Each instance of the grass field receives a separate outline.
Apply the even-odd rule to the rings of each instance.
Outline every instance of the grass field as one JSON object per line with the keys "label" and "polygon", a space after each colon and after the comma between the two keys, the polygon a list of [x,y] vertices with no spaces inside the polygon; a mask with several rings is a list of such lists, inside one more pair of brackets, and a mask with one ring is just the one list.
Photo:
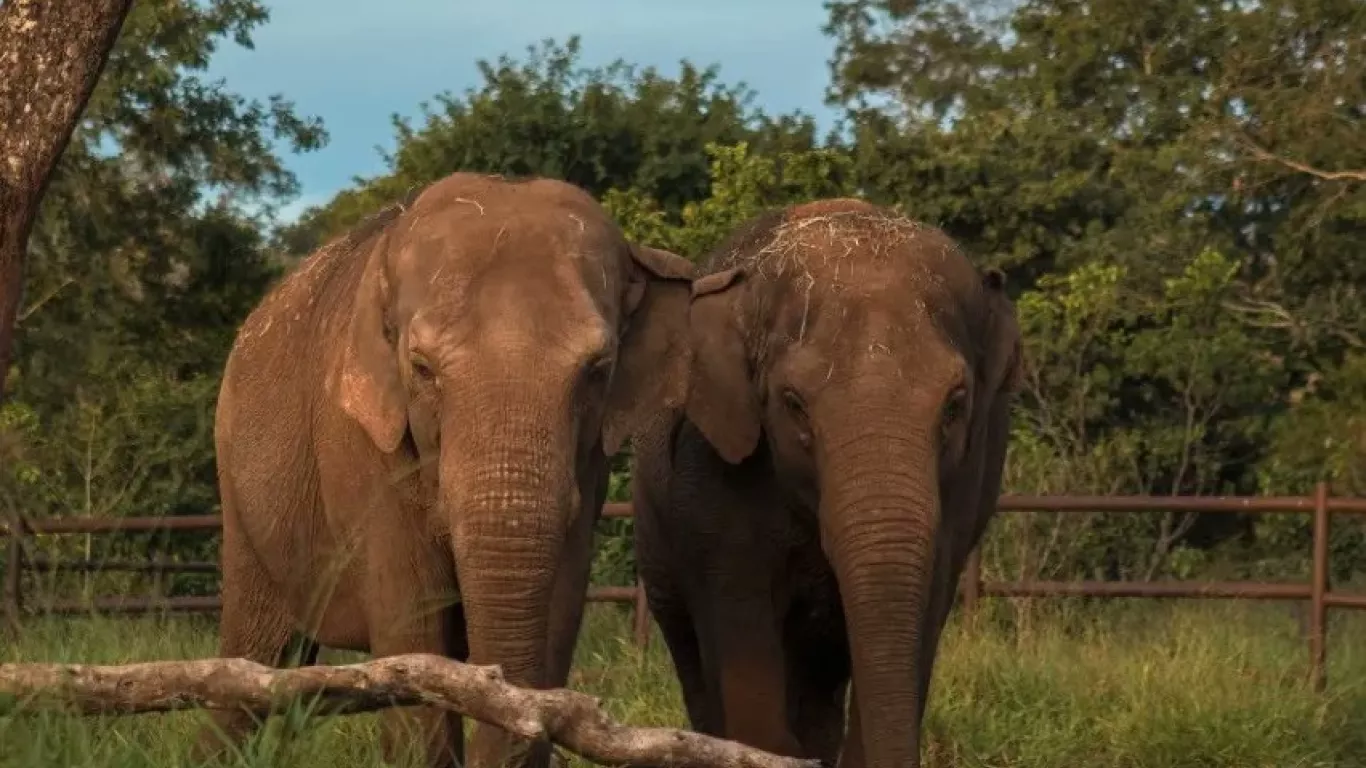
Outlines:
{"label": "grass field", "polygon": [[[990,619],[947,632],[928,724],[929,766],[1054,767],[1058,766],[1288,768],[1366,765],[1366,623],[1356,616],[1336,614],[1330,643],[1329,692],[1315,696],[1304,683],[1307,651],[1293,615],[1284,607],[1223,604],[1119,605],[1035,621],[1027,631],[1007,631]],[[0,717],[0,768],[71,766],[134,768],[188,765],[187,750],[201,716],[200,712],[85,719],[29,712]],[[644,657],[629,644],[628,618],[611,605],[591,608],[571,686],[603,696],[615,716],[635,725],[684,725],[681,705],[666,654],[658,638]],[[0,661],[77,661],[99,663],[210,656],[215,650],[211,624],[201,620],[34,620],[18,644],[0,649]],[[244,750],[239,765],[299,768],[379,765],[374,715],[301,719],[302,735],[294,740],[280,739],[283,717]]]}

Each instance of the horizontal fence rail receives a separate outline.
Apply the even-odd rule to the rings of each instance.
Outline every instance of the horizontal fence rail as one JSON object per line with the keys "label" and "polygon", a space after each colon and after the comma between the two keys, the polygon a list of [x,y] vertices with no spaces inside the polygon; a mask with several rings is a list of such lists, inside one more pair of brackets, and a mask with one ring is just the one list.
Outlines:
{"label": "horizontal fence rail", "polygon": [[[166,560],[124,561],[66,561],[24,556],[23,538],[36,535],[185,532],[217,533],[222,529],[222,518],[219,514],[179,517],[59,518],[0,523],[0,538],[9,538],[2,602],[4,625],[12,632],[19,630],[28,603],[22,589],[22,573],[27,572],[118,572],[152,574],[191,573],[218,574],[218,562],[175,562]],[[95,613],[109,615],[137,615],[150,613],[215,614],[222,608],[219,596],[132,597],[128,596],[101,596],[90,600],[66,600],[52,601],[41,606],[45,614],[63,616]],[[647,647],[650,635],[649,616],[643,583],[630,586],[591,586],[587,596],[588,602],[627,603],[633,605],[633,637],[638,646]],[[632,511],[630,503],[607,503],[601,515],[605,519],[631,518]]]}
{"label": "horizontal fence rail", "polygon": [[[1167,581],[1130,582],[1112,581],[1068,581],[987,582],[982,579],[980,549],[970,555],[959,587],[962,611],[970,617],[983,597],[1027,598],[1053,596],[1117,598],[1170,598],[1308,601],[1310,609],[1308,638],[1311,682],[1316,691],[1325,687],[1327,609],[1332,608],[1366,609],[1366,594],[1332,592],[1329,588],[1328,538],[1332,514],[1366,514],[1366,498],[1329,497],[1326,484],[1320,483],[1311,497],[1148,496],[1001,496],[999,512],[1120,513],[1175,512],[1209,514],[1312,514],[1312,553],[1310,581],[1303,583]],[[21,581],[23,572],[75,571],[80,572],[112,571],[134,573],[218,573],[218,563],[157,561],[125,562],[56,561],[45,558],[25,558],[22,539],[35,535],[186,531],[215,532],[221,530],[221,515],[176,517],[68,518],[18,521],[0,525],[0,536],[9,540],[3,595],[4,620],[9,628],[18,630],[25,610]],[[108,596],[86,601],[56,601],[45,607],[50,614],[67,615],[93,612],[107,614],[142,614],[151,612],[218,613],[221,604],[217,596],[150,598]],[[643,647],[648,643],[650,620],[643,584],[590,587],[588,602],[632,603],[634,642]],[[602,517],[608,519],[630,518],[633,512],[629,501],[605,504]]]}

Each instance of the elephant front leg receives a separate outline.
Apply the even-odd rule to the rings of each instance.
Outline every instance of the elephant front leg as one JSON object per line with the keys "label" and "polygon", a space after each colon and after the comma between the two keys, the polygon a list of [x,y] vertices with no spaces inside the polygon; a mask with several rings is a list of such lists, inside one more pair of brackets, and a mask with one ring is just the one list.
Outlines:
{"label": "elephant front leg", "polygon": [[[282,666],[286,663],[285,652],[294,631],[294,623],[278,594],[270,588],[264,575],[240,564],[251,561],[239,557],[225,557],[222,579],[219,657],[227,658],[243,658],[270,666]],[[237,747],[259,729],[260,723],[253,715],[243,710],[228,710],[210,711],[211,722],[202,729],[190,756],[197,762],[206,762],[219,756],[226,747]],[[226,537],[225,551],[232,552],[233,536],[230,532]]]}
{"label": "elephant front leg", "polygon": [[777,754],[798,757],[802,754],[801,746],[788,728],[786,662],[778,618],[769,594],[749,594],[742,596],[730,595],[720,599],[712,605],[712,618],[717,646],[715,658],[726,737]]}
{"label": "elephant front leg", "polygon": [[719,692],[712,690],[707,673],[709,659],[704,656],[703,629],[696,624],[683,598],[675,590],[663,588],[660,578],[646,584],[649,605],[674,665],[690,725],[694,731],[713,736],[723,736],[723,723],[720,715]]}
{"label": "elephant front leg", "polygon": [[[377,658],[404,654],[425,653],[457,658],[463,645],[463,633],[454,604],[457,599],[454,571],[443,549],[434,543],[394,542],[397,547],[372,555],[366,604],[372,656]],[[381,723],[382,749],[386,762],[396,765],[409,764],[408,755],[415,745],[422,750],[423,763],[431,768],[457,768],[464,763],[463,725],[461,716],[436,707],[398,707],[384,711]]]}
{"label": "elephant front leg", "polygon": [[837,763],[846,726],[845,705],[850,675],[848,643],[842,642],[842,631],[833,633],[830,625],[808,626],[788,627],[787,641],[790,726],[804,748],[804,757],[818,759],[828,768],[833,768]]}

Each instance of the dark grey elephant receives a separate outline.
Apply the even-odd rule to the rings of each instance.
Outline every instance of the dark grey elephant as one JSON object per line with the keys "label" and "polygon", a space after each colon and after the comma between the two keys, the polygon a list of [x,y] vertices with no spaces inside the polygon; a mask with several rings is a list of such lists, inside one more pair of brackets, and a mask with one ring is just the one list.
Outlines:
{"label": "dark grey elephant", "polygon": [[[1019,330],[999,272],[979,272],[944,233],[860,201],[831,200],[788,208],[751,221],[713,254],[708,275],[695,280],[690,314],[693,361],[686,409],[664,410],[636,440],[634,488],[637,558],[652,610],[671,650],[693,728],[779,753],[878,768],[919,766],[921,728],[938,641],[966,558],[995,512],[1008,436],[1010,404],[1022,364]],[[843,703],[852,682],[847,731]]]}
{"label": "dark grey elephant", "polygon": [[[509,682],[540,688],[566,685],[587,588],[593,525],[604,502],[610,456],[641,417],[683,399],[687,364],[686,317],[693,266],[679,256],[631,244],[587,192],[547,179],[519,181],[460,173],[438,181],[315,253],[268,295],[243,324],[226,366],[216,413],[216,445],[223,509],[221,654],[275,664],[296,630],[316,644],[388,655],[423,652],[501,666]],[[383,734],[391,760],[409,738],[399,726],[420,725],[429,765],[449,765],[464,754],[461,719],[434,708],[390,711]],[[469,765],[496,768],[522,747],[499,730],[476,727]],[[222,712],[217,724],[237,739],[253,728],[250,718]],[[542,744],[525,759],[543,765],[549,754]],[[216,736],[208,732],[201,743],[212,752]]]}

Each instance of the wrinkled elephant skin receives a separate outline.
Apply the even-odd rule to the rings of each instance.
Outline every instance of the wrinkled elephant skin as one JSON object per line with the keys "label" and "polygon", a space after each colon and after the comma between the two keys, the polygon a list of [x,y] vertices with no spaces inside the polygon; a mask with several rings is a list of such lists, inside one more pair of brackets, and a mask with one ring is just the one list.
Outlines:
{"label": "wrinkled elephant skin", "polygon": [[[565,686],[587,589],[593,525],[605,498],[609,456],[649,413],[681,404],[687,382],[687,312],[693,267],[677,255],[629,244],[602,208],[584,191],[560,181],[520,180],[461,173],[439,180],[314,253],[268,294],[241,327],[225,371],[216,413],[216,446],[224,516],[221,654],[277,665],[290,639],[303,635],[308,662],[319,645],[366,651],[378,656],[423,652],[502,667],[509,682],[532,687]],[[432,707],[387,712],[383,733],[389,759],[416,747],[430,765],[450,765],[465,754],[460,719]],[[469,765],[493,768],[512,758],[544,766],[549,754],[481,724],[471,738]],[[238,740],[253,728],[248,718],[220,712],[216,724]],[[206,733],[200,744],[212,750],[217,739]]]}
{"label": "wrinkled elephant skin", "polygon": [[995,511],[1021,357],[1019,330],[999,272],[980,272],[944,233],[856,200],[826,200],[767,214],[741,228],[713,254],[707,275],[695,280],[690,311],[692,363],[686,407],[659,412],[635,442],[636,545],[639,568],[675,664],[693,728],[772,751],[855,767],[906,768],[920,765],[920,726],[939,638],[965,561]]}

